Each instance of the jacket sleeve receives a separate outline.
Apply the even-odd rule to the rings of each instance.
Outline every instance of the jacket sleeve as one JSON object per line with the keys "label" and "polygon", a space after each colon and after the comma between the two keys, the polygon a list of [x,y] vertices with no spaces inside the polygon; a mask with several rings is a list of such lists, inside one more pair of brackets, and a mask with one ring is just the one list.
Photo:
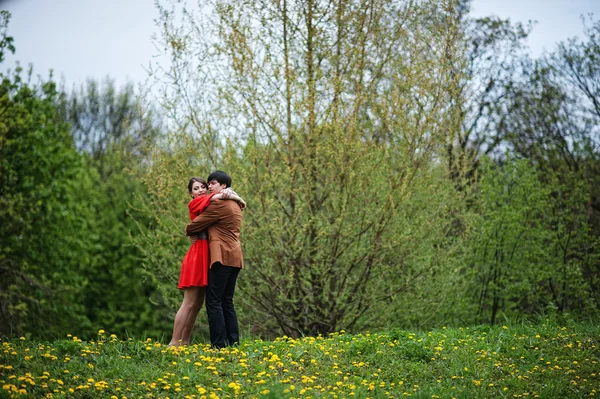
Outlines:
{"label": "jacket sleeve", "polygon": [[211,225],[219,221],[223,214],[223,204],[221,200],[213,201],[210,206],[205,209],[203,213],[202,213],[189,223],[187,224],[186,229],[186,235],[191,236],[199,233],[204,230]]}

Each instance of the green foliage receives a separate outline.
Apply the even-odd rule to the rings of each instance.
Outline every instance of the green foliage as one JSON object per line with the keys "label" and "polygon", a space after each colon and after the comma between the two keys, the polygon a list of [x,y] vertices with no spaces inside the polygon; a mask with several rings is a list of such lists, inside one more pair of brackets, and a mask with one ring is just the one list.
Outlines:
{"label": "green foliage", "polygon": [[[500,317],[517,318],[556,309],[581,316],[597,314],[597,240],[588,216],[593,178],[580,183],[581,169],[594,164],[592,133],[581,130],[567,111],[571,103],[549,68],[524,61],[523,42],[531,28],[495,18],[465,19],[468,2],[380,3],[373,5],[358,0],[350,3],[280,3],[215,1],[211,23],[200,13],[175,5],[169,10],[159,5],[162,46],[173,63],[164,78],[162,102],[171,117],[176,134],[153,155],[157,157],[146,171],[145,183],[151,190],[144,213],[154,216],[150,232],[138,243],[149,274],[165,282],[161,292],[175,306],[173,291],[181,257],[188,245],[180,232],[185,218],[183,183],[193,175],[204,175],[213,167],[227,170],[250,207],[244,215],[243,243],[247,268],[239,281],[241,317],[253,332],[263,334],[312,335],[344,328],[423,327],[445,323],[499,322]],[[505,164],[498,167],[486,162],[487,153]],[[506,160],[499,153],[499,148],[510,149]],[[512,161],[515,153],[531,161]]]}
{"label": "green foliage", "polygon": [[3,76],[0,88],[0,243],[1,302],[0,325],[2,336],[29,332],[41,336],[50,337],[74,324],[84,326],[86,322],[78,296],[86,282],[83,273],[91,262],[87,252],[87,218],[91,213],[92,208],[85,198],[91,192],[94,175],[85,170],[83,159],[72,145],[68,125],[58,118],[53,103],[56,96],[55,84],[49,81],[35,86],[24,82],[18,69],[12,77]]}
{"label": "green foliage", "polygon": [[[79,336],[89,336],[95,329],[110,326],[115,332],[140,335],[149,334],[159,336],[170,327],[165,310],[148,301],[157,294],[153,283],[143,278],[137,249],[130,243],[130,231],[138,232],[137,226],[129,216],[130,203],[145,187],[127,170],[141,160],[131,157],[131,148],[116,142],[92,156],[80,155],[73,144],[73,132],[55,108],[57,93],[52,81],[34,89],[21,82],[20,76],[16,74],[14,83],[5,78],[3,83],[4,103],[2,142],[2,273],[8,277],[3,280],[2,301],[4,335],[27,334],[39,337],[61,336],[76,325]],[[81,112],[78,117],[86,119]]]}
{"label": "green foliage", "polygon": [[576,324],[560,325],[546,320],[534,325],[462,328],[441,328],[430,331],[393,330],[388,332],[356,334],[341,332],[326,336],[293,338],[283,337],[270,341],[245,339],[238,347],[215,350],[204,344],[172,349],[154,340],[124,340],[100,330],[96,340],[83,342],[75,336],[68,340],[41,342],[15,339],[4,343],[0,351],[0,395],[43,397],[50,393],[56,396],[105,398],[127,396],[222,398],[248,397],[267,398],[317,397],[326,398],[396,398],[403,396],[422,398],[442,397],[477,398],[527,396],[574,398],[590,396],[598,390],[597,366],[600,359],[597,349],[600,330],[597,325]]}
{"label": "green foliage", "polygon": [[7,10],[1,10],[0,13],[0,63],[4,61],[6,52],[7,50],[14,54],[15,50],[14,42],[14,38],[7,35],[8,25],[10,21],[11,15]]}
{"label": "green foliage", "polygon": [[153,280],[144,278],[139,262],[140,253],[132,243],[132,238],[139,230],[130,214],[135,212],[131,207],[136,198],[145,196],[145,188],[135,171],[145,158],[149,142],[157,138],[160,132],[159,125],[151,112],[144,113],[136,100],[136,94],[131,84],[118,89],[110,79],[101,84],[89,79],[86,85],[68,95],[63,93],[56,102],[60,117],[71,123],[70,136],[80,152],[86,154],[86,167],[96,172],[92,190],[86,200],[94,209],[90,217],[87,235],[90,243],[87,250],[92,260],[86,272],[87,284],[80,300],[86,309],[84,313],[95,329],[110,327],[115,333],[141,336],[149,334],[159,336],[170,328],[165,308],[156,304],[156,289]]}
{"label": "green foliage", "polygon": [[472,292],[478,305],[477,321],[497,323],[500,315],[512,319],[518,316],[545,312],[548,307],[590,316],[598,312],[590,280],[585,277],[586,271],[597,261],[598,251],[594,249],[595,238],[589,234],[583,199],[589,195],[589,189],[584,182],[577,182],[576,186],[568,187],[558,181],[556,176],[546,175],[541,178],[539,169],[533,168],[527,160],[509,160],[503,165],[498,167],[488,162],[483,169],[478,196],[478,212],[480,220],[472,235],[473,256],[467,267],[467,275],[472,276],[474,284]]}
{"label": "green foliage", "polygon": [[[173,111],[180,135],[195,135],[170,155],[177,160],[167,161],[161,158],[151,166],[147,183],[161,187],[151,200],[160,210],[148,247],[163,247],[162,255],[149,254],[146,263],[154,275],[175,280],[175,251],[180,251],[183,202],[180,189],[172,190],[171,185],[184,183],[182,172],[214,165],[227,171],[234,177],[234,186],[250,206],[244,217],[243,241],[247,270],[240,280],[241,315],[256,330],[267,335],[280,331],[291,336],[323,333],[356,326],[367,315],[380,316],[376,323],[383,324],[386,317],[371,308],[382,299],[398,296],[402,288],[389,286],[391,274],[395,284],[405,283],[439,267],[440,253],[453,245],[450,240],[432,249],[432,242],[442,234],[446,213],[417,233],[436,232],[421,245],[409,248],[400,229],[407,217],[402,211],[414,194],[424,200],[427,178],[444,176],[444,169],[434,163],[443,148],[446,131],[455,129],[454,108],[445,106],[458,81],[452,64],[461,58],[456,43],[457,27],[450,1],[402,4],[389,1],[373,4],[359,0],[332,6],[320,1],[279,5],[250,2],[216,1],[214,9],[214,37],[201,36],[196,29],[203,17],[184,9],[165,10],[160,5],[162,37],[173,63],[166,79],[174,78],[163,100]],[[419,217],[439,204],[436,197],[423,206],[414,205]],[[188,163],[192,143],[201,143],[197,163]],[[440,198],[452,198],[451,186],[442,182],[439,186],[447,189]],[[213,40],[218,42],[213,56],[203,50]],[[179,10],[186,16],[179,28],[174,19]],[[415,260],[409,267],[399,262],[401,256]],[[209,71],[217,69],[224,75],[211,80]],[[166,215],[181,215],[179,223]],[[453,198],[447,207],[457,206]],[[422,258],[413,255],[421,249]]]}
{"label": "green foliage", "polygon": [[120,88],[116,88],[113,80],[107,78],[101,82],[89,79],[86,84],[74,89],[69,93],[63,88],[56,104],[60,117],[71,124],[71,133],[74,142],[79,151],[89,153],[96,163],[101,167],[101,171],[110,171],[109,165],[102,165],[102,160],[107,153],[119,150],[140,158],[144,156],[148,144],[158,138],[161,130],[160,123],[151,106],[143,106],[143,102],[138,101],[138,96],[132,83],[128,83]]}
{"label": "green foliage", "polygon": [[139,230],[131,216],[135,211],[130,208],[137,196],[142,196],[145,189],[129,168],[136,165],[128,155],[121,153],[118,147],[101,155],[101,162],[88,161],[88,167],[93,170],[97,167],[105,178],[96,180],[89,201],[94,207],[93,215],[87,235],[91,245],[88,249],[92,261],[86,273],[88,284],[80,299],[85,307],[85,314],[95,329],[108,328],[119,334],[128,334],[138,337],[149,335],[160,336],[170,328],[166,309],[156,302],[156,288],[152,280],[145,278],[139,261],[140,253],[132,242],[132,238]]}
{"label": "green foliage", "polygon": [[[3,74],[0,93],[0,335],[61,336],[74,329],[85,338],[101,327],[122,334],[158,336],[170,329],[170,319],[182,299],[176,285],[182,259],[190,245],[182,232],[187,219],[187,180],[219,168],[231,173],[235,189],[247,200],[242,237],[247,268],[240,277],[237,301],[243,327],[255,334],[319,335],[344,328],[356,330],[489,323],[528,318],[540,313],[597,320],[600,303],[599,86],[600,23],[589,21],[583,38],[563,42],[556,51],[535,61],[525,54],[522,44],[531,29],[493,17],[468,20],[468,1],[415,1],[283,2],[213,0],[209,11],[187,9],[176,2],[170,10],[160,5],[158,48],[164,49],[172,65],[149,70],[159,84],[161,116],[169,118],[170,134],[164,138],[153,107],[142,107],[131,84],[117,90],[112,81],[89,82],[69,94],[57,92],[53,81],[32,84],[32,71]],[[418,362],[428,363],[432,351],[410,341],[402,344],[407,373],[418,373]],[[10,14],[0,11],[0,61],[15,48],[7,30]],[[357,352],[379,354],[364,341],[351,348]],[[272,385],[271,395],[285,395],[283,385]],[[458,370],[466,359],[455,359],[448,367]]]}
{"label": "green foliage", "polygon": [[[464,188],[463,176],[469,177],[467,184],[480,194],[470,200],[470,212],[479,218],[473,241],[465,245],[473,245],[473,257],[466,259],[464,270],[479,270],[475,275],[465,274],[478,282],[469,290],[479,309],[476,321],[498,322],[498,317],[518,318],[545,311],[555,311],[576,314],[580,317],[598,317],[598,244],[600,230],[598,206],[598,127],[598,68],[597,57],[600,52],[598,34],[600,25],[592,20],[585,22],[584,39],[574,38],[562,43],[550,55],[533,59],[523,51],[523,40],[529,32],[520,25],[490,17],[476,20],[464,19],[463,24],[468,51],[465,81],[457,100],[462,106],[463,129],[449,144],[448,160],[459,187]],[[491,167],[486,158],[489,154],[502,168]],[[479,160],[484,160],[485,166],[480,169]],[[483,179],[478,188],[477,175]],[[515,157],[526,160],[515,163]]]}
{"label": "green foliage", "polygon": [[[108,327],[121,334],[150,335],[159,336],[170,327],[165,309],[148,301],[157,295],[153,282],[143,279],[137,248],[131,245],[130,232],[139,230],[129,215],[131,201],[145,191],[142,183],[129,171],[142,162],[147,141],[156,138],[160,130],[153,116],[141,112],[135,101],[135,96],[131,84],[118,92],[110,81],[100,88],[92,81],[88,82],[87,90],[69,95],[57,92],[55,84],[51,81],[32,84],[32,69],[25,78],[20,67],[15,72],[2,78],[0,93],[0,274],[0,337],[22,335],[47,338],[61,336],[74,329],[83,337],[90,336],[97,328]],[[5,50],[14,51],[11,38],[5,36],[9,15],[3,11],[0,15],[0,62]]]}
{"label": "green foliage", "polygon": [[390,328],[407,325],[413,328],[425,328],[447,324],[456,326],[471,322],[469,316],[473,310],[472,303],[468,300],[469,284],[461,270],[470,257],[471,249],[468,244],[468,239],[477,223],[477,215],[468,208],[467,200],[473,195],[465,190],[457,192],[447,170],[440,166],[434,166],[413,183],[411,192],[400,207],[385,241],[392,246],[386,247],[383,272],[375,278],[378,284],[372,309],[365,315],[366,319],[362,329],[380,325]]}

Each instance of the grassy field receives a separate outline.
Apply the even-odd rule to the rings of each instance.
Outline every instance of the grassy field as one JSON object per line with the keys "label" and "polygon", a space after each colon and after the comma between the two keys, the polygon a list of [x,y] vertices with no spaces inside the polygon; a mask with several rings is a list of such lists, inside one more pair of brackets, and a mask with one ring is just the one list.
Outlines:
{"label": "grassy field", "polygon": [[509,398],[533,397],[548,398],[570,398],[592,397],[600,393],[600,326],[575,324],[563,326],[548,323],[534,325],[460,328],[456,329],[444,328],[428,332],[395,331],[353,335],[342,332],[326,337],[280,338],[273,341],[244,340],[238,348],[217,351],[201,344],[175,350],[153,340],[122,339],[100,330],[96,341],[84,342],[74,336],[52,342],[38,342],[19,339],[3,342],[0,357],[0,397],[63,398],[382,398],[482,398],[486,397]]}

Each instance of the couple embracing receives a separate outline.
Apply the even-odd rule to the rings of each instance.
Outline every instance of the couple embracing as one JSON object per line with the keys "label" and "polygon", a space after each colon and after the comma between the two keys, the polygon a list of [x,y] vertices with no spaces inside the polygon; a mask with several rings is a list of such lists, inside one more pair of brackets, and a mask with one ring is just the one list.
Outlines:
{"label": "couple embracing", "polygon": [[169,346],[189,345],[192,331],[198,314],[206,297],[206,307],[210,332],[210,341],[212,346],[218,348],[239,344],[239,329],[233,299],[238,274],[243,267],[243,259],[239,237],[243,210],[247,204],[231,188],[231,177],[223,171],[215,171],[209,175],[206,181],[200,178],[194,177],[188,182],[188,191],[192,198],[188,206],[191,222],[186,225],[186,232],[192,244],[182,263],[178,288],[184,291],[184,300],[175,317],[173,335]]}

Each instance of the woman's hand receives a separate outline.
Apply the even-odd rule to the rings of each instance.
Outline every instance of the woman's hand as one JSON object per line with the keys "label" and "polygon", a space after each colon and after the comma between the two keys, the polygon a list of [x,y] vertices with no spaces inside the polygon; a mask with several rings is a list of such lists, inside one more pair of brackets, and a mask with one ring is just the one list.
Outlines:
{"label": "woman's hand", "polygon": [[229,198],[230,196],[235,195],[235,192],[230,188],[226,188],[220,192],[221,196],[221,198],[225,200]]}

